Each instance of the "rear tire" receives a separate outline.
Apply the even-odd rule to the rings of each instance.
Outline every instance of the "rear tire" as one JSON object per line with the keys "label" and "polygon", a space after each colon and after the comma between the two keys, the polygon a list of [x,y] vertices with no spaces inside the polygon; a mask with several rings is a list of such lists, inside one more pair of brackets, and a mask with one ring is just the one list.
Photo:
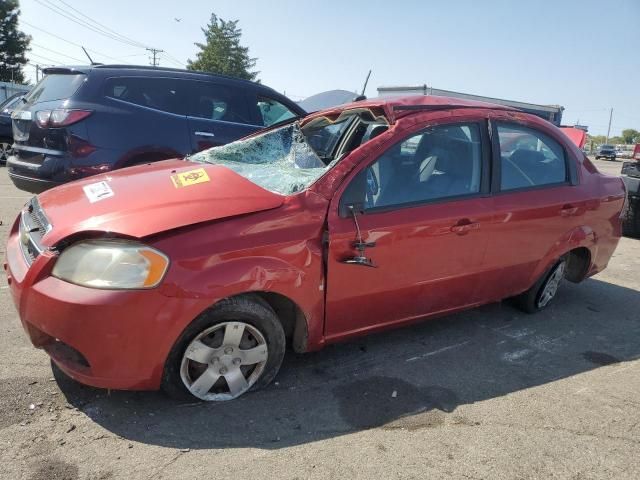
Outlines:
{"label": "rear tire", "polygon": [[9,138],[2,137],[0,140],[0,164],[6,164],[8,157],[11,155],[12,151],[13,140]]}
{"label": "rear tire", "polygon": [[556,295],[559,285],[564,277],[566,263],[566,259],[563,257],[550,268],[530,289],[514,298],[516,306],[527,313],[534,313],[543,310],[552,302]]}
{"label": "rear tire", "polygon": [[[161,388],[172,398],[211,401],[231,400],[242,395],[247,391],[259,389],[269,384],[278,372],[284,357],[286,342],[283,328],[273,309],[259,297],[243,296],[224,300],[202,314],[189,325],[176,342],[166,361]],[[239,329],[241,334],[232,339]]]}
{"label": "rear tire", "polygon": [[628,204],[625,212],[623,212],[622,221],[622,231],[623,235],[631,237],[640,237],[640,200],[634,200],[628,199]]}

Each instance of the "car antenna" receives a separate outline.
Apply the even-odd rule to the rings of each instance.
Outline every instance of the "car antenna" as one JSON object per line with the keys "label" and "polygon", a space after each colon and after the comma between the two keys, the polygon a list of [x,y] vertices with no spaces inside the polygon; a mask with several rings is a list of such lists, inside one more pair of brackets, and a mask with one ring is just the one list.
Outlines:
{"label": "car antenna", "polygon": [[355,102],[365,100],[368,98],[365,95],[365,91],[368,84],[369,79],[372,72],[371,68],[366,77],[362,90],[361,94],[357,96],[352,100]]}
{"label": "car antenna", "polygon": [[85,48],[82,45],[81,47],[85,54],[88,58],[90,62],[90,65],[96,65],[96,64],[92,59]]}

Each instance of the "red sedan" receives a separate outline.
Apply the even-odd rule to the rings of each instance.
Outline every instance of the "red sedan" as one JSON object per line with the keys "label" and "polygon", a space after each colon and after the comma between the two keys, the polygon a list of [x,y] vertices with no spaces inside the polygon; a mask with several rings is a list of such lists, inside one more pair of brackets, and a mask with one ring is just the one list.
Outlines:
{"label": "red sedan", "polygon": [[313,351],[333,342],[512,297],[528,313],[543,309],[553,300],[563,278],[577,283],[605,268],[619,240],[625,191],[620,178],[602,175],[559,129],[536,117],[506,107],[443,97],[422,96],[399,99],[378,99],[350,104],[283,124],[228,145],[207,150],[187,158],[139,166],[69,184],[44,193],[30,201],[13,226],[8,240],[5,270],[25,330],[36,347],[44,348],[63,371],[82,383],[113,389],[163,389],[174,395],[191,395],[204,400],[227,400],[268,384],[279,370],[287,345],[297,352]]}

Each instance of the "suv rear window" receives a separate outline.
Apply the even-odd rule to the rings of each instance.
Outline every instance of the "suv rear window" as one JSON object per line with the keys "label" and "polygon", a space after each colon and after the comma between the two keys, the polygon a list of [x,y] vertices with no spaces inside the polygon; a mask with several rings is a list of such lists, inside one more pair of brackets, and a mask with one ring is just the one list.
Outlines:
{"label": "suv rear window", "polygon": [[25,98],[26,102],[33,104],[40,102],[44,102],[56,100],[67,99],[74,95],[86,78],[86,74],[49,74],[42,79]]}
{"label": "suv rear window", "polygon": [[177,114],[184,114],[184,99],[183,94],[184,88],[184,82],[175,79],[169,78],[127,77],[108,78],[105,87],[105,96],[134,104],[166,112]]}

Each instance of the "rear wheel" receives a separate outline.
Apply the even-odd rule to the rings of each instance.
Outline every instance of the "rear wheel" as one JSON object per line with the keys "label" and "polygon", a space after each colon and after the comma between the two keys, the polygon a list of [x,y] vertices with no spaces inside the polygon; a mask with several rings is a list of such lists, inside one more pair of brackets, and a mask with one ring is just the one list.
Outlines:
{"label": "rear wheel", "polygon": [[222,401],[237,398],[251,389],[259,389],[269,384],[278,372],[285,353],[285,335],[278,318],[270,306],[256,297],[239,297],[223,301],[196,319],[184,332],[173,348],[166,363],[163,381],[163,390],[173,397],[182,398],[194,397],[206,401]]}
{"label": "rear wheel", "polygon": [[562,258],[549,270],[528,290],[515,298],[515,302],[519,308],[528,313],[534,313],[547,307],[556,296],[559,286],[564,277],[566,265],[566,259]]}
{"label": "rear wheel", "polygon": [[640,237],[640,199],[629,199],[627,206],[622,218],[622,229],[623,235],[633,237]]}

